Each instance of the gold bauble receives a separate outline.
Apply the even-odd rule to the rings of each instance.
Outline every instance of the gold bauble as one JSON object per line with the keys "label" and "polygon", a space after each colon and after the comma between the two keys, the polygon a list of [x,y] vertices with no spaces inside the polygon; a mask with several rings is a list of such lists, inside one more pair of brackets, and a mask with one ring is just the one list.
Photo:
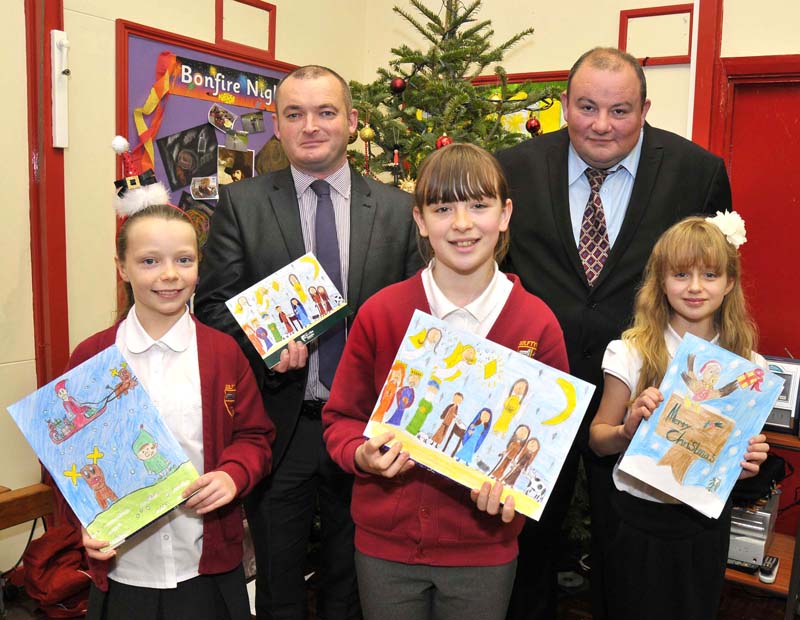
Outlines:
{"label": "gold bauble", "polygon": [[360,130],[359,135],[362,141],[367,142],[374,140],[375,136],[375,132],[369,124],[367,124]]}

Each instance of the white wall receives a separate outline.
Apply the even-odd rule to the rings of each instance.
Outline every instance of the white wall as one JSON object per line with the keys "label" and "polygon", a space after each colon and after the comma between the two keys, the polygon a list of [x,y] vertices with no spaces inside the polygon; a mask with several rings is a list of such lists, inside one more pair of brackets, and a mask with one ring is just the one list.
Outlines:
{"label": "white wall", "polygon": [[[0,334],[0,435],[3,439],[0,451],[0,484],[12,489],[39,481],[39,468],[35,457],[10,417],[5,412],[5,407],[26,395],[36,387],[33,329],[29,211],[27,98],[26,81],[21,78],[26,72],[24,0],[14,0],[4,4],[4,34],[0,52],[0,63],[13,86],[8,90],[4,105],[8,121],[0,135],[0,152],[4,153],[4,170],[0,180],[0,193],[3,197],[3,240],[0,244]],[[23,525],[0,532],[0,572],[11,568],[21,554],[29,529],[29,525]]]}
{"label": "white wall", "polygon": [[726,0],[724,7],[721,57],[800,54],[800,44],[797,27],[800,22],[800,3],[795,0],[762,0],[755,2],[744,0]]}

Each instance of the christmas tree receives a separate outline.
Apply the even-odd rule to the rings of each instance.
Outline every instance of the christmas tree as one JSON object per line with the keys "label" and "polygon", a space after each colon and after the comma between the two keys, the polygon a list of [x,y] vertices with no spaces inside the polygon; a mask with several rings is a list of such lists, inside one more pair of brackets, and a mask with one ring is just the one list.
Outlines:
{"label": "christmas tree", "polygon": [[[501,61],[508,50],[533,33],[533,28],[526,29],[493,48],[491,21],[477,19],[482,0],[475,0],[467,6],[457,0],[444,0],[437,13],[418,0],[409,0],[421,17],[397,7],[392,9],[429,42],[427,50],[416,50],[404,44],[392,49],[393,58],[389,62],[390,69],[378,68],[378,80],[368,84],[351,82],[354,106],[359,110],[359,134],[364,144],[364,151],[351,151],[352,161],[367,173],[375,175],[389,170],[397,184],[401,178],[415,178],[418,166],[431,151],[453,141],[474,143],[492,152],[512,145],[531,136],[510,131],[503,124],[503,117],[526,110],[537,110],[552,104],[559,94],[548,89],[537,90],[529,84],[509,86],[505,70],[497,64],[493,69],[496,82],[495,86],[476,86],[472,82],[490,66]],[[533,117],[526,126],[532,135],[537,134],[538,122]]]}

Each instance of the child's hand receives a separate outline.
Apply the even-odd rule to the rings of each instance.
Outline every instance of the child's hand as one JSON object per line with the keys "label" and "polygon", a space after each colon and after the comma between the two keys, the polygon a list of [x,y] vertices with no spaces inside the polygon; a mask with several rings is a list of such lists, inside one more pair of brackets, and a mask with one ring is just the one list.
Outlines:
{"label": "child's hand", "polygon": [[101,550],[109,545],[109,541],[100,541],[95,539],[90,536],[86,529],[82,527],[81,529],[82,537],[82,542],[87,552],[87,556],[92,559],[100,561],[108,560],[116,556],[116,550],[111,550],[107,552],[102,552]]}
{"label": "child's hand", "polygon": [[394,434],[390,431],[370,439],[359,446],[356,450],[354,459],[356,464],[362,471],[387,478],[391,478],[412,468],[415,464],[410,458],[409,452],[403,451],[400,443],[396,441],[386,452],[382,452],[381,448],[394,438]]}
{"label": "child's hand", "polygon": [[744,479],[752,477],[758,474],[761,464],[766,460],[769,449],[769,445],[766,441],[766,435],[760,434],[751,438],[748,443],[747,451],[744,456],[744,460],[741,462],[742,470],[738,479]]}
{"label": "child's hand", "polygon": [[285,349],[281,352],[278,364],[272,367],[271,370],[278,373],[284,373],[288,371],[302,368],[306,366],[308,355],[308,349],[304,344],[294,341],[290,341]]}
{"label": "child's hand", "polygon": [[480,490],[471,490],[470,494],[471,498],[476,504],[478,509],[491,515],[495,515],[501,512],[501,518],[502,522],[507,523],[511,522],[515,516],[515,506],[513,497],[511,495],[507,496],[506,500],[501,509],[500,499],[504,485],[501,481],[496,481],[493,485],[486,481],[483,484]]}
{"label": "child's hand", "polygon": [[187,508],[196,509],[197,515],[203,515],[228,504],[235,498],[237,490],[235,484],[230,475],[223,471],[217,470],[205,474],[190,484],[183,492],[183,497],[188,497],[197,491],[186,503]]}
{"label": "child's hand", "polygon": [[643,419],[648,419],[661,402],[663,400],[663,396],[657,388],[651,386],[647,388],[636,398],[631,407],[630,412],[623,424],[622,431],[623,436],[629,441],[631,440]]}

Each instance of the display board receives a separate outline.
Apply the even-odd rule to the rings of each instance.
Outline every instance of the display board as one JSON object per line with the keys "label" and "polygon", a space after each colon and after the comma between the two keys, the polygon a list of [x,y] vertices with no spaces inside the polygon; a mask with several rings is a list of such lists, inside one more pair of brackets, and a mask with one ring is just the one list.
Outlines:
{"label": "display board", "polygon": [[274,134],[271,115],[273,110],[276,83],[295,66],[276,61],[268,61],[232,51],[223,51],[212,44],[118,19],[117,24],[117,131],[129,140],[133,157],[143,169],[151,168],[170,193],[172,203],[185,210],[195,224],[202,243],[206,237],[220,186],[288,165]]}

